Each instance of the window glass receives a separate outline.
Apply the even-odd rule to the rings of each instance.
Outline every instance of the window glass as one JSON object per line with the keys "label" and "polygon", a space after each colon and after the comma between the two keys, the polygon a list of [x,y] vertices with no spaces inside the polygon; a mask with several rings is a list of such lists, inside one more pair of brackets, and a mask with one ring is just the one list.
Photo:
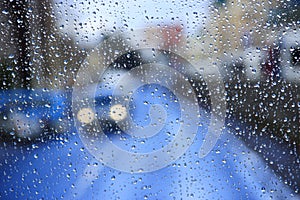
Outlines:
{"label": "window glass", "polygon": [[0,199],[299,199],[300,175],[300,128],[300,4],[298,0],[267,1],[225,0],[204,0],[198,1],[176,0],[169,1],[143,0],[109,1],[87,0],[19,0],[11,1],[5,0],[0,2],[0,171]]}

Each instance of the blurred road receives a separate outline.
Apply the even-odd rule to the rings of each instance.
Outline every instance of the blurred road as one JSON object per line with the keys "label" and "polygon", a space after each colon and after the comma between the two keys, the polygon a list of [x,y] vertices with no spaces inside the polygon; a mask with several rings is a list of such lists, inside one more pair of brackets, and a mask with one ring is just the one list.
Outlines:
{"label": "blurred road", "polygon": [[[239,136],[243,133],[249,134],[245,125],[239,125],[239,120],[227,121],[227,126],[213,150],[204,158],[198,158],[198,151],[203,142],[203,138],[207,131],[209,119],[204,110],[200,110],[203,117],[194,142],[185,154],[165,168],[153,172],[133,174],[119,171],[105,166],[91,155],[82,142],[76,130],[71,130],[64,134],[57,135],[50,140],[44,142],[19,145],[15,141],[1,142],[1,158],[0,166],[2,173],[0,173],[1,187],[0,195],[1,199],[22,199],[26,198],[37,199],[56,199],[60,198],[71,199],[166,199],[188,198],[206,199],[299,199],[293,193],[290,187],[275,173],[273,168],[258,154],[262,152],[264,156],[270,154],[275,158],[287,158],[278,160],[280,165],[290,159],[287,152],[263,137],[249,143],[248,145],[270,145],[271,150],[258,146],[251,151]],[[151,138],[144,149],[140,146],[140,150],[149,151],[152,145]],[[176,120],[177,116],[174,109],[170,109],[171,119]],[[165,141],[165,135],[157,135],[158,141]],[[171,133],[175,127],[170,126]],[[117,139],[112,142],[121,143]],[[114,159],[118,159],[118,155],[114,155]],[[256,134],[264,136],[263,132]],[[142,108],[141,112],[148,112]],[[157,141],[152,142],[158,146]],[[115,139],[121,137],[116,135]],[[133,142],[129,140],[127,144]]]}

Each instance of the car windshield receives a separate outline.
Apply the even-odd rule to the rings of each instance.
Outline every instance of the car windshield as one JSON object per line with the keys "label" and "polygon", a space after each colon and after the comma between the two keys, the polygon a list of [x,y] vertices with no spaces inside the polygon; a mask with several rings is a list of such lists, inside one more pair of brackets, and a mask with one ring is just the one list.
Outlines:
{"label": "car windshield", "polygon": [[144,0],[111,1],[83,0],[5,0],[0,2],[0,149],[0,199],[279,199],[299,199],[300,169],[300,2],[296,0],[269,1],[223,0],[203,0],[199,1],[175,0],[170,1]]}

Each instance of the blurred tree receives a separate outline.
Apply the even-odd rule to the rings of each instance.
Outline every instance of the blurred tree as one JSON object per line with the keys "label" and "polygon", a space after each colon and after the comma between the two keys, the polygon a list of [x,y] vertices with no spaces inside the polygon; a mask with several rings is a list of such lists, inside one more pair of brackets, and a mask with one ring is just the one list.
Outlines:
{"label": "blurred tree", "polygon": [[8,7],[12,26],[11,31],[13,43],[16,45],[16,54],[17,54],[15,62],[14,70],[17,75],[14,79],[15,85],[24,88],[30,88],[30,82],[31,78],[30,71],[30,33],[29,26],[30,28],[29,19],[29,12],[28,1],[24,0],[17,0],[15,1],[5,1],[6,6]]}
{"label": "blurred tree", "polygon": [[52,0],[16,0],[12,1],[8,0],[4,0],[0,5],[2,12],[0,16],[1,22],[1,37],[0,41],[1,47],[0,61],[1,69],[1,86],[4,90],[9,84],[11,88],[29,88],[33,87],[56,88],[60,89],[71,86],[79,66],[85,55],[84,51],[78,48],[75,43],[68,36],[60,34],[56,26],[56,19],[53,10],[53,4]]}
{"label": "blurred tree", "polygon": [[32,2],[33,14],[31,18],[33,44],[32,46],[33,70],[35,74],[35,77],[33,81],[36,87],[57,88],[61,89],[72,85],[76,72],[85,56],[84,51],[76,46],[75,42],[66,35],[61,35],[56,26],[56,18],[53,9],[54,3],[50,0],[40,0]]}

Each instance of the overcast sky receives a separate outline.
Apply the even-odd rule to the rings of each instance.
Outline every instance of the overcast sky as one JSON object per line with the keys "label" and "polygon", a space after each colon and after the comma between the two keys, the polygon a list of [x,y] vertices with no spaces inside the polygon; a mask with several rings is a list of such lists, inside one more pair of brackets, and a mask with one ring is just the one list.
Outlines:
{"label": "overcast sky", "polygon": [[54,0],[54,9],[56,13],[60,30],[67,33],[77,41],[78,41],[81,46],[93,46],[101,40],[101,34],[106,33],[115,29],[137,29],[152,26],[160,25],[181,24],[183,25],[185,33],[188,34],[194,33],[199,30],[205,21],[204,17],[208,17],[208,10],[209,0],[192,1],[188,0],[184,1],[174,0],[172,1],[168,0],[164,1],[158,0],[138,0],[116,1],[106,1],[88,0],[84,1],[58,0]]}

